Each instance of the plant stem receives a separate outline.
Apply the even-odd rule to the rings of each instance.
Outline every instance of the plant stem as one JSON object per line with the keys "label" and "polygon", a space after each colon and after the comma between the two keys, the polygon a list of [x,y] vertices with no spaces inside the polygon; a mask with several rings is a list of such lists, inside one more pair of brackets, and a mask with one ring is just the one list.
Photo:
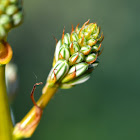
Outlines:
{"label": "plant stem", "polygon": [[[45,93],[41,95],[41,96],[37,102],[37,105],[43,110],[46,106],[52,97],[56,92],[58,87],[52,87],[54,88],[50,87],[46,86],[48,87],[44,87],[47,89],[45,89]],[[20,122],[22,126],[28,125],[27,124],[31,121],[33,120],[31,119],[34,119],[36,111],[35,113],[35,108],[34,106],[22,120],[21,122]]]}
{"label": "plant stem", "polygon": [[8,98],[6,89],[5,78],[5,65],[1,65],[3,66],[0,66],[0,140],[12,140],[12,133],[13,127],[11,118],[9,105],[8,102]]}
{"label": "plant stem", "polygon": [[[36,129],[36,125],[34,128],[34,126],[28,130],[27,127],[32,124],[33,120],[34,122],[36,118],[36,112],[37,114],[36,110],[35,105],[22,120],[16,125],[14,129],[13,134],[16,139],[21,138],[27,138],[31,136],[35,130]],[[59,86],[59,85],[54,86],[56,87],[50,87],[46,84],[43,89],[43,93],[37,102],[38,107],[42,109],[43,110],[45,108],[52,97],[56,92]],[[29,132],[30,130],[31,132],[31,133]]]}

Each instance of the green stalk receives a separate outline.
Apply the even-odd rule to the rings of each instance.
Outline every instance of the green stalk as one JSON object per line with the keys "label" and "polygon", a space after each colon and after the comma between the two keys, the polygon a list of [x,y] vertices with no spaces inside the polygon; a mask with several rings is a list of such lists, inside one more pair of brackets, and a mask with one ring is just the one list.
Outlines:
{"label": "green stalk", "polygon": [[[41,118],[41,115],[39,121],[36,122],[36,116],[37,118],[36,113],[37,113],[36,110],[35,105],[26,115],[18,124],[14,127],[13,136],[15,139],[15,140],[24,138],[28,138],[32,136],[32,135],[36,129],[36,128],[38,125]],[[43,111],[44,109],[47,105],[51,99],[58,89],[59,87],[59,85],[55,85],[54,87],[48,87],[48,84],[46,84],[43,89],[43,93],[37,102],[38,107]],[[35,122],[35,125],[32,125],[32,122]]]}
{"label": "green stalk", "polygon": [[3,66],[0,66],[0,140],[12,140],[12,133],[13,127],[11,118],[9,105],[8,100],[7,92],[6,90],[5,75],[5,65],[1,65]]}

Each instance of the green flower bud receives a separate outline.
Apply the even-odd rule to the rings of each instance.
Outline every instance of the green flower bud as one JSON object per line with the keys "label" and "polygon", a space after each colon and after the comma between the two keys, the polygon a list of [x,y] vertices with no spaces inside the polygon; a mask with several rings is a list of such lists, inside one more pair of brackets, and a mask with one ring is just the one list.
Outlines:
{"label": "green flower bud", "polygon": [[96,23],[92,23],[94,24],[91,24],[91,27],[89,24],[90,28],[89,30],[91,30],[92,34],[95,34],[97,32],[97,28],[98,28]]}
{"label": "green flower bud", "polygon": [[[20,24],[23,18],[23,15],[21,11],[21,1],[19,0],[0,0],[0,40],[6,39],[8,33],[10,29]],[[17,13],[18,12],[20,13]]]}
{"label": "green flower bud", "polygon": [[69,58],[69,64],[72,65],[82,62],[84,59],[84,55],[82,53],[78,52],[74,54]]}
{"label": "green flower bud", "polygon": [[78,41],[78,36],[76,32],[72,32],[71,37],[71,41]]}
{"label": "green flower bud", "polygon": [[97,57],[98,56],[94,53],[90,54],[85,58],[85,61],[89,64],[90,64],[96,61]]}
{"label": "green flower bud", "polygon": [[63,44],[60,49],[59,52],[59,58],[57,59],[62,59],[69,60],[70,56],[70,53],[69,48],[67,44]]}
{"label": "green flower bud", "polygon": [[85,55],[88,55],[91,51],[91,47],[88,45],[84,46],[83,46],[80,51],[82,53]]}
{"label": "green flower bud", "polygon": [[4,28],[8,30],[9,29],[12,27],[11,20],[11,19],[8,15],[4,14],[0,16],[0,24],[3,25]]}
{"label": "green flower bud", "polygon": [[70,45],[70,51],[71,55],[75,53],[80,51],[80,47],[78,43],[76,42],[72,42]]}
{"label": "green flower bud", "polygon": [[98,27],[96,27],[96,29],[94,33],[93,33],[91,37],[95,39],[97,39],[98,36],[100,32],[100,28]]}
{"label": "green flower bud", "polygon": [[67,73],[69,69],[69,65],[67,61],[65,60],[61,60],[57,61],[54,67],[54,69],[53,67],[48,77],[48,81],[50,85],[55,83],[56,82],[60,81]]}
{"label": "green flower bud", "polygon": [[1,4],[0,5],[0,15],[4,13],[5,9],[5,6]]}
{"label": "green flower bud", "polygon": [[13,18],[12,16],[14,26],[17,26],[22,22],[23,18],[23,13],[21,12],[19,12],[15,14],[14,13]]}
{"label": "green flower bud", "polygon": [[84,33],[85,31],[85,37],[87,38],[91,37],[91,35],[95,32],[97,25],[96,23],[90,23],[90,24],[85,26]]}
{"label": "green flower bud", "polygon": [[84,30],[84,32],[89,32],[89,25],[85,25]]}
{"label": "green flower bud", "polygon": [[10,3],[14,4],[18,3],[18,0],[9,0],[10,2]]}
{"label": "green flower bud", "polygon": [[68,45],[70,44],[70,34],[68,33],[67,32],[64,36],[64,43]]}
{"label": "green flower bud", "polygon": [[90,74],[85,74],[67,83],[62,84],[61,87],[63,89],[68,89],[78,84],[84,83],[85,82],[90,78]]}
{"label": "green flower bud", "polygon": [[97,42],[97,40],[91,38],[91,40],[90,38],[87,42],[87,45],[92,46],[96,44]]}
{"label": "green flower bud", "polygon": [[59,40],[56,45],[55,54],[55,60],[57,63],[59,56],[59,52],[62,45],[62,41],[60,40]]}
{"label": "green flower bud", "polygon": [[78,35],[81,28],[78,28],[75,30],[75,31]]}
{"label": "green flower bud", "polygon": [[0,25],[0,40],[2,40],[6,37],[7,33],[2,25]]}
{"label": "green flower bud", "polygon": [[87,45],[87,41],[85,37],[84,39],[83,37],[79,39],[78,42],[78,43],[81,47]]}
{"label": "green flower bud", "polygon": [[[104,37],[102,33],[100,38],[99,36],[100,30],[96,23],[89,23],[89,19],[87,22],[85,22],[81,28],[78,28],[79,24],[78,24],[75,29],[74,29],[73,25],[72,28],[71,34],[65,33],[67,34],[64,34],[65,28],[63,30],[62,39],[57,42],[56,48],[54,57],[53,66],[56,67],[56,65],[60,60],[65,61],[67,62],[69,66],[69,71],[66,73],[67,74],[58,80],[58,82],[62,89],[63,88],[69,88],[77,84],[82,83],[88,79],[89,79],[90,75],[91,72],[97,67],[99,62],[97,57],[101,54],[100,51],[101,44],[100,44],[103,40]],[[54,84],[55,79],[59,79],[59,77],[55,76],[56,71],[54,67],[51,72],[52,73],[49,79],[53,82],[49,82]]]}
{"label": "green flower bud", "polygon": [[3,5],[5,7],[9,5],[10,3],[10,1],[8,0],[1,0],[0,3],[0,5]]}
{"label": "green flower bud", "polygon": [[92,48],[93,53],[94,52],[97,52],[99,46],[98,45],[94,45]]}
{"label": "green flower bud", "polygon": [[6,9],[6,13],[7,15],[11,15],[15,14],[18,10],[17,6],[13,4],[14,5],[9,5]]}
{"label": "green flower bud", "polygon": [[93,29],[92,31],[91,24],[94,24],[92,23],[89,25],[85,26],[84,33],[84,37],[88,40],[91,36]]}
{"label": "green flower bud", "polygon": [[85,72],[86,72],[86,71],[88,68],[88,64],[83,62],[79,63],[71,67],[67,75],[63,78],[62,83],[64,83],[68,82],[77,77],[81,75]]}
{"label": "green flower bud", "polygon": [[98,65],[99,64],[99,60],[97,59],[94,63],[90,64],[89,65],[87,72],[88,73],[92,72]]}

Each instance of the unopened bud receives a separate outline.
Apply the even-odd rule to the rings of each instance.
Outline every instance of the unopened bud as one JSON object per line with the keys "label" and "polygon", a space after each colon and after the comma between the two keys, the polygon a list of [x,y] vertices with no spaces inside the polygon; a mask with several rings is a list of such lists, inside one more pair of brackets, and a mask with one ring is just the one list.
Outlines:
{"label": "unopened bud", "polygon": [[70,45],[70,51],[71,55],[75,53],[80,51],[80,47],[78,43],[74,41],[74,43],[73,41]]}
{"label": "unopened bud", "polygon": [[97,40],[96,40],[92,38],[93,39],[89,39],[87,42],[87,45],[92,46],[96,44],[97,42]]}
{"label": "unopened bud", "polygon": [[96,29],[93,34],[92,37],[92,38],[97,39],[98,36],[100,32],[100,28],[98,27],[96,27]]}
{"label": "unopened bud", "polygon": [[76,28],[76,29],[75,31],[78,35],[81,28],[77,27]]}
{"label": "unopened bud", "polygon": [[12,27],[11,20],[9,16],[5,14],[4,14],[0,16],[0,24],[3,25],[4,28],[8,30]]}
{"label": "unopened bud", "polygon": [[84,59],[84,55],[82,53],[78,52],[74,54],[69,58],[69,64],[72,65],[82,62]]}
{"label": "unopened bud", "polygon": [[82,53],[85,55],[88,55],[91,51],[91,47],[88,45],[84,46],[83,46],[80,51]]}
{"label": "unopened bud", "polygon": [[1,0],[0,3],[2,5],[5,7],[9,5],[10,1],[8,0]]}
{"label": "unopened bud", "polygon": [[67,61],[65,60],[61,60],[57,61],[54,67],[54,69],[53,67],[48,77],[48,81],[50,85],[53,84],[58,81],[62,79],[67,73],[69,69],[69,65]]}
{"label": "unopened bud", "polygon": [[17,0],[8,0],[11,2],[9,3],[15,4],[19,1]]}
{"label": "unopened bud", "polygon": [[88,72],[92,72],[92,70],[94,70],[98,65],[99,64],[99,60],[97,59],[94,63],[90,64],[89,63]]}
{"label": "unopened bud", "polygon": [[4,5],[0,4],[0,15],[4,13],[5,8]]}
{"label": "unopened bud", "polygon": [[92,51],[95,52],[99,51],[98,50],[98,47],[100,46],[96,45],[92,47]]}
{"label": "unopened bud", "polygon": [[59,77],[57,77],[57,68],[55,68],[58,61],[59,62],[60,60],[65,61],[66,61],[69,66],[69,70],[63,78],[60,78],[56,84],[58,83],[61,88],[69,88],[79,83],[82,83],[88,79],[89,79],[90,75],[90,74],[95,67],[97,67],[99,62],[98,58],[101,53],[100,51],[101,46],[101,42],[102,42],[104,37],[102,33],[100,37],[99,36],[100,30],[99,25],[98,27],[96,23],[89,23],[89,20],[85,22],[81,28],[77,27],[80,25],[78,24],[75,29],[74,28],[72,24],[72,27],[71,34],[68,33],[64,34],[65,28],[63,30],[62,39],[59,40],[56,46],[55,54],[54,56],[53,67],[54,67],[51,72],[52,73],[50,81],[53,81],[50,83],[53,83],[59,79]]}
{"label": "unopened bud", "polygon": [[81,75],[85,72],[86,72],[86,71],[88,68],[88,64],[83,62],[79,63],[71,67],[67,75],[63,78],[62,83],[64,83],[68,82],[73,79]]}
{"label": "unopened bud", "polygon": [[2,40],[6,37],[7,33],[2,25],[0,25],[0,40]]}
{"label": "unopened bud", "polygon": [[14,5],[9,5],[6,9],[6,13],[7,15],[11,15],[15,14],[18,10],[18,7],[17,6],[13,4]]}
{"label": "unopened bud", "polygon": [[71,37],[71,41],[78,41],[78,36],[76,32],[72,32]]}
{"label": "unopened bud", "polygon": [[84,83],[85,82],[90,78],[90,74],[85,74],[81,76],[73,80],[72,80],[69,82],[62,84],[61,87],[63,89],[68,89],[78,84]]}
{"label": "unopened bud", "polygon": [[90,29],[92,31],[92,35],[93,34],[97,32],[97,28],[98,28],[96,23],[95,23],[91,24],[89,31]]}
{"label": "unopened bud", "polygon": [[23,13],[21,12],[17,12],[19,13],[14,14],[12,18],[13,18],[13,22],[14,26],[18,26],[22,21],[23,19]]}
{"label": "unopened bud", "polygon": [[87,41],[85,37],[84,39],[83,37],[79,39],[78,42],[81,47],[87,45]]}
{"label": "unopened bud", "polygon": [[94,53],[90,54],[85,58],[85,61],[89,64],[90,64],[96,61],[97,57],[98,56]]}
{"label": "unopened bud", "polygon": [[70,53],[69,48],[67,44],[63,44],[60,49],[59,52],[59,58],[57,59],[62,59],[69,60],[70,56]]}
{"label": "unopened bud", "polygon": [[59,40],[56,45],[55,54],[55,60],[57,63],[59,56],[59,52],[62,45],[62,41],[60,40]]}
{"label": "unopened bud", "polygon": [[70,44],[70,34],[68,33],[67,32],[64,36],[64,43],[68,45]]}

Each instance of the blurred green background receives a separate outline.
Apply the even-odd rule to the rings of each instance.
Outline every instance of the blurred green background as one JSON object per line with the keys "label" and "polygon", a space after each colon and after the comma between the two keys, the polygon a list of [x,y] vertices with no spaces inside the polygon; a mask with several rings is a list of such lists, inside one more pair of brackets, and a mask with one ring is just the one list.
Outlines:
{"label": "blurred green background", "polygon": [[[70,32],[72,23],[76,26],[80,21],[80,26],[89,19],[93,22],[97,22],[101,27],[105,37],[102,45],[105,49],[100,57],[100,65],[93,73],[91,78],[85,83],[68,90],[59,90],[50,102],[45,110],[41,121],[31,140],[94,140],[140,140],[140,134],[139,132],[140,128],[140,81],[140,66],[139,62],[140,58],[139,36],[140,32],[140,19],[139,15],[140,11],[140,1],[132,0],[85,0],[87,1],[79,0],[25,0],[24,3],[25,16],[24,23],[20,27],[13,30],[8,37],[9,42],[13,48],[14,52],[13,60],[18,65],[20,81],[18,93],[12,106],[15,114],[16,122],[19,122],[32,106],[32,103],[30,97],[30,93],[34,83],[42,81],[44,84],[51,68],[55,45],[55,41],[52,36],[53,33],[59,40],[61,38],[63,27],[66,26],[66,32]],[[42,85],[36,89],[35,95],[36,101],[41,94]]]}

